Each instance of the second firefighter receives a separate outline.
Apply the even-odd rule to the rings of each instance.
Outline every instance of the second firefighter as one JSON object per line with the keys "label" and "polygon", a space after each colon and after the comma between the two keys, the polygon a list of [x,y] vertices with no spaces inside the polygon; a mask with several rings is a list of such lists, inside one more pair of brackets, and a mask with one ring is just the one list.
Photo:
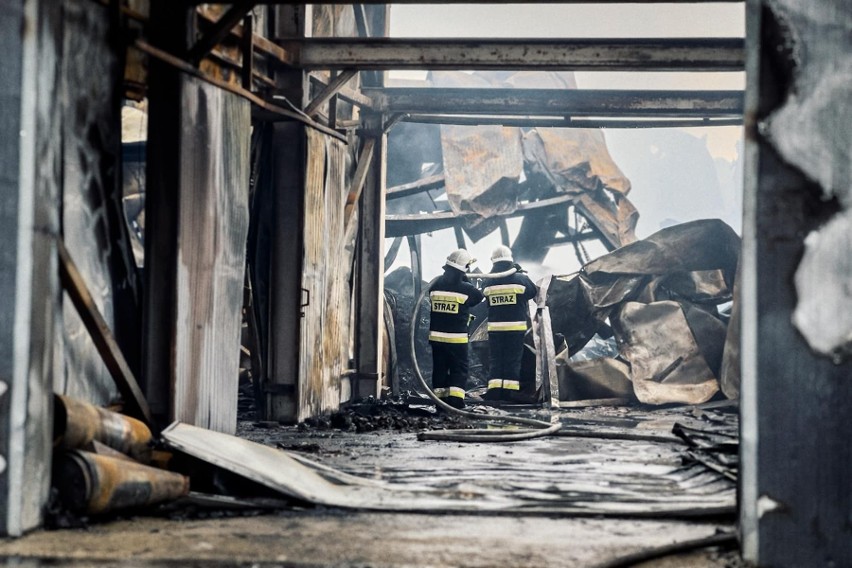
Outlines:
{"label": "second firefighter", "polygon": [[499,246],[492,253],[492,274],[507,272],[514,268],[518,271],[513,274],[489,281],[484,291],[488,301],[488,327],[490,362],[490,377],[485,398],[490,400],[529,401],[534,385],[523,385],[521,379],[521,366],[529,309],[528,301],[536,297],[537,287],[520,269],[518,265],[514,263],[511,250],[505,246]]}

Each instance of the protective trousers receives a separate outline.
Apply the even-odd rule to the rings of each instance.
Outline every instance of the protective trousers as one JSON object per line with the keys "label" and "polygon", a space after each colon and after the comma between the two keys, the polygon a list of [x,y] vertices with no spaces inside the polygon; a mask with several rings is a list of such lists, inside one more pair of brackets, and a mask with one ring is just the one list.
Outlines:
{"label": "protective trousers", "polygon": [[468,343],[449,343],[430,341],[432,349],[433,363],[432,386],[436,395],[449,405],[458,408],[464,408],[465,389],[469,373],[468,354]]}
{"label": "protective trousers", "polygon": [[493,400],[508,400],[517,399],[521,393],[521,365],[523,353],[525,331],[494,331],[489,333],[490,371],[490,377],[486,398]]}

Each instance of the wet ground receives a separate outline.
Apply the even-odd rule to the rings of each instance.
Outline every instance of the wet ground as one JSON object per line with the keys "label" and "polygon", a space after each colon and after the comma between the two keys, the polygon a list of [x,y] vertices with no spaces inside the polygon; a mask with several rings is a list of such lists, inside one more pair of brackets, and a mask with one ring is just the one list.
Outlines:
{"label": "wet ground", "polygon": [[[434,415],[425,407],[407,411],[404,404],[383,408],[355,407],[331,419],[297,427],[250,421],[240,422],[240,436],[292,452],[354,475],[400,486],[419,487],[469,494],[473,505],[483,495],[520,504],[505,512],[481,511],[363,512],[304,507],[226,518],[209,515],[124,518],[107,523],[89,523],[85,529],[36,532],[21,539],[0,541],[0,555],[7,556],[6,565],[25,566],[232,566],[598,566],[629,553],[735,531],[735,483],[689,459],[684,442],[672,434],[673,423],[722,432],[736,431],[736,415],[729,409],[659,409],[607,408],[558,412],[566,431],[559,436],[504,444],[473,444],[416,440],[420,428],[457,428],[466,426],[457,419]],[[709,548],[637,566],[742,566],[736,551]]]}

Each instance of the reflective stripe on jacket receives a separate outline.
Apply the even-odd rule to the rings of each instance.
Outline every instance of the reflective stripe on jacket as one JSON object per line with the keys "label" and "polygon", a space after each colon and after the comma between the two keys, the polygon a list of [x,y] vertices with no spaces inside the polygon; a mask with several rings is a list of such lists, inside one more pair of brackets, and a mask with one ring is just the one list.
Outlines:
{"label": "reflective stripe on jacket", "polygon": [[473,285],[462,279],[462,272],[452,268],[447,268],[442,276],[438,278],[429,290],[430,312],[429,340],[434,341],[452,343],[467,343],[470,308],[480,303],[485,296]]}
{"label": "reflective stripe on jacket", "polygon": [[[529,312],[528,301],[536,297],[537,291],[536,285],[525,274],[518,272],[508,276],[490,281],[489,285],[484,289],[485,295],[488,299],[489,312],[488,319],[488,332],[513,331],[525,331],[527,327],[527,320]],[[491,272],[494,273],[507,271],[513,267],[512,262],[502,261],[494,264]]]}

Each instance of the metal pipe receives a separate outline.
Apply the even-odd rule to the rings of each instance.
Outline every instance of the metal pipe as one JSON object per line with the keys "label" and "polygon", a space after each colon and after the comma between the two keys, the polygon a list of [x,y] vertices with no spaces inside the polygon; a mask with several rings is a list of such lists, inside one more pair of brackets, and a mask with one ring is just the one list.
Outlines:
{"label": "metal pipe", "polygon": [[150,463],[152,434],[150,429],[141,421],[85,402],[61,395],[55,395],[54,440],[54,447],[62,449],[74,449],[86,447],[94,441],[98,441],[143,463]]}
{"label": "metal pipe", "polygon": [[173,500],[189,494],[189,478],[179,474],[147,466],[137,462],[73,449],[59,456],[54,467],[53,482],[59,492],[60,498],[70,510],[91,514],[99,514],[126,508],[146,506]]}

